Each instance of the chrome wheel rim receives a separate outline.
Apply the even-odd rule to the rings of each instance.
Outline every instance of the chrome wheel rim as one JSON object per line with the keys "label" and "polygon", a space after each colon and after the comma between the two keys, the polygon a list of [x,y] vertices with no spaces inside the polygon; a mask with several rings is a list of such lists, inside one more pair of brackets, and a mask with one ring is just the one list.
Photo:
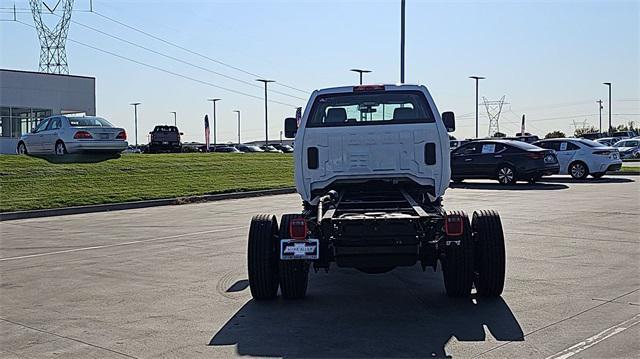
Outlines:
{"label": "chrome wheel rim", "polygon": [[576,164],[572,166],[571,173],[573,177],[579,178],[584,176],[585,171],[584,166],[583,166],[580,164]]}
{"label": "chrome wheel rim", "polygon": [[508,167],[504,167],[499,170],[498,174],[498,178],[500,182],[506,184],[511,183],[514,177],[514,174],[512,169]]}
{"label": "chrome wheel rim", "polygon": [[57,145],[56,143],[56,149],[55,151],[56,155],[64,155],[64,145],[62,143],[58,143]]}

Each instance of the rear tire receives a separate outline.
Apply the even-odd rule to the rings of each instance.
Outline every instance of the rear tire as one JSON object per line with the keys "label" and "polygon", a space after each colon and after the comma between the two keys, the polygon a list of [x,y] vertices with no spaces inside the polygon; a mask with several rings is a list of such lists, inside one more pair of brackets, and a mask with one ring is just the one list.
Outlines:
{"label": "rear tire", "polygon": [[[283,298],[288,299],[300,299],[305,297],[308,285],[309,262],[305,260],[278,260],[279,271],[278,272],[279,276],[280,288]],[[284,214],[281,219],[279,234],[279,238],[282,239],[290,238],[289,231],[289,223],[291,220],[301,216],[296,214]]]}
{"label": "rear tire", "polygon": [[60,141],[59,141],[57,142],[56,142],[54,151],[55,155],[59,156],[63,156],[67,154],[68,153],[65,145],[64,142]]}
{"label": "rear tire", "polygon": [[278,268],[276,246],[276,236],[278,228],[276,217],[268,214],[259,214],[252,218],[250,227],[248,245],[248,273],[250,289],[253,298],[257,300],[268,300],[276,297],[278,288]]}
{"label": "rear tire", "polygon": [[534,184],[542,179],[542,176],[540,175],[533,175],[528,181],[528,183],[533,184]]}
{"label": "rear tire", "polygon": [[515,170],[512,166],[508,165],[502,165],[498,168],[497,175],[497,180],[498,180],[500,184],[507,185],[515,184],[516,182],[516,174]]}
{"label": "rear tire", "polygon": [[445,244],[444,252],[445,256],[440,260],[442,264],[444,282],[447,295],[451,297],[466,297],[470,295],[472,287],[474,270],[473,267],[473,242],[470,222],[468,217],[463,211],[451,211],[447,215],[462,215],[464,223],[463,235],[455,237],[446,237],[445,241],[459,241],[459,244],[453,243]]}
{"label": "rear tire", "polygon": [[17,154],[20,155],[27,155],[28,153],[26,146],[24,142],[20,142],[17,147]]}
{"label": "rear tire", "polygon": [[483,296],[496,297],[501,295],[504,287],[506,264],[504,237],[500,216],[497,212],[490,210],[481,210],[473,213],[472,222],[474,235],[475,269],[474,283],[478,294]]}
{"label": "rear tire", "polygon": [[589,175],[589,171],[587,165],[581,161],[577,161],[572,163],[569,166],[569,174],[575,179],[584,179]]}
{"label": "rear tire", "polygon": [[601,172],[597,173],[592,173],[591,176],[596,179],[598,179],[602,178],[605,174],[605,172]]}

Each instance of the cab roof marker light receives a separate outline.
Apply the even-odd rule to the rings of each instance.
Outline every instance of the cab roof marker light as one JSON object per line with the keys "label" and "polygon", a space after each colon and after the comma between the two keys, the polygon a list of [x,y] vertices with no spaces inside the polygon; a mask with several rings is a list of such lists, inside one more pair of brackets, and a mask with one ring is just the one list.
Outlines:
{"label": "cab roof marker light", "polygon": [[385,89],[385,85],[379,84],[375,85],[363,85],[355,86],[353,89],[354,92],[358,92],[377,91],[384,91]]}

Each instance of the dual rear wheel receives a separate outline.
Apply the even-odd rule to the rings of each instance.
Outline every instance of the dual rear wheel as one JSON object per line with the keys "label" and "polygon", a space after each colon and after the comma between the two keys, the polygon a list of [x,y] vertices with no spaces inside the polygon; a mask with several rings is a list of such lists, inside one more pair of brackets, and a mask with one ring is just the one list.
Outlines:
{"label": "dual rear wheel", "polygon": [[289,238],[289,221],[300,215],[284,214],[279,227],[274,215],[260,214],[252,218],[249,234],[248,253],[248,269],[250,289],[254,300],[268,300],[276,298],[279,287],[283,298],[288,299],[296,299],[303,298],[306,294],[308,280],[309,262],[302,260],[279,260],[279,238]]}
{"label": "dual rear wheel", "polygon": [[448,295],[454,297],[465,297],[470,295],[474,285],[478,295],[492,297],[501,296],[504,286],[506,262],[504,238],[500,217],[497,212],[484,210],[475,212],[471,222],[465,213],[460,211],[449,212],[449,215],[457,215],[463,218],[463,234],[455,237],[447,237],[445,241],[444,257],[441,259],[445,288]]}

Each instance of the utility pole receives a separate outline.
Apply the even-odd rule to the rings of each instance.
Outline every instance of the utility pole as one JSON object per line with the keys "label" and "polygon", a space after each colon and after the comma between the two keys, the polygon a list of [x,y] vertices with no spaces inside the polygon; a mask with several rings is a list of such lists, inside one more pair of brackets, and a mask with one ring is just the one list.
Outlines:
{"label": "utility pole", "polygon": [[362,85],[363,83],[363,73],[368,73],[372,72],[370,70],[362,69],[358,69],[354,68],[349,70],[353,72],[359,73],[359,84]]}
{"label": "utility pole", "polygon": [[402,85],[405,81],[405,0],[401,0],[401,41],[400,68],[400,82]]}
{"label": "utility pole", "polygon": [[283,139],[282,141],[283,132],[281,129],[280,134],[280,144],[282,144],[282,143]]}
{"label": "utility pole", "polygon": [[238,144],[241,144],[240,131],[240,110],[234,110],[233,112],[237,113],[237,128]]}
{"label": "utility pole", "polygon": [[177,126],[177,112],[174,111],[169,113],[172,113],[174,116],[174,126],[178,127]]}
{"label": "utility pole", "polygon": [[138,147],[138,138],[137,113],[137,106],[141,104],[140,102],[136,102],[129,104],[133,106],[134,106],[134,119],[135,137],[135,142],[136,150]]}
{"label": "utility pole", "polygon": [[268,104],[267,91],[267,87],[268,83],[275,82],[274,80],[261,79],[257,79],[256,81],[265,83],[264,84],[264,90],[265,110],[265,145],[268,145]]}
{"label": "utility pole", "polygon": [[608,86],[608,96],[609,94],[608,108],[609,114],[608,112],[609,128],[608,132],[610,136],[612,134],[611,109],[611,82],[604,82],[603,84],[607,86]]}
{"label": "utility pole", "polygon": [[599,111],[599,133],[602,133],[602,110],[603,108],[602,103],[603,101],[601,99],[595,102],[598,103]]}
{"label": "utility pole", "polygon": [[478,84],[479,80],[485,79],[485,77],[477,76],[471,76],[468,78],[475,79],[476,90],[475,93],[475,109],[476,113],[475,120],[475,138],[478,138],[479,134],[479,121],[478,100],[478,95],[479,93],[478,88]]}
{"label": "utility pole", "polygon": [[222,100],[218,98],[210,98],[212,99],[208,99],[208,101],[211,101],[213,105],[213,137],[214,151],[217,143],[216,131],[217,133],[216,117],[216,102],[220,100]]}

